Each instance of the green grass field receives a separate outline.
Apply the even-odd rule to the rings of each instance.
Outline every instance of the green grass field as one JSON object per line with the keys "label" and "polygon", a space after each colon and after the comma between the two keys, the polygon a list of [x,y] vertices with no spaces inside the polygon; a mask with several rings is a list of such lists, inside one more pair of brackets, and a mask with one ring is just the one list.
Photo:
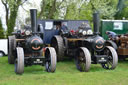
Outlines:
{"label": "green grass field", "polygon": [[106,70],[102,68],[101,67],[101,66],[97,64],[98,65],[91,65],[91,68],[89,72],[80,72],[77,70],[73,61],[66,61],[57,63],[57,68],[55,73],[48,73],[44,71],[44,67],[40,66],[25,67],[24,74],[22,75],[16,75],[14,71],[14,65],[9,65],[7,59],[7,57],[3,57],[1,58],[0,59],[0,85],[128,85],[128,61],[119,62],[118,67],[114,70]]}

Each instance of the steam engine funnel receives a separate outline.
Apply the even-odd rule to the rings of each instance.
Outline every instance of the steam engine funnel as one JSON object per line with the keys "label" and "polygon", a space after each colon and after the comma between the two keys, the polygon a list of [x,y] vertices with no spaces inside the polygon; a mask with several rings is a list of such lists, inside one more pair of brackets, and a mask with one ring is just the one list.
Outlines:
{"label": "steam engine funnel", "polygon": [[37,30],[37,9],[30,9],[31,22],[32,33],[33,32],[35,32],[36,34]]}
{"label": "steam engine funnel", "polygon": [[99,13],[98,12],[94,12],[93,15],[93,24],[94,30],[94,34],[97,34],[95,35],[99,34],[99,28],[100,22]]}

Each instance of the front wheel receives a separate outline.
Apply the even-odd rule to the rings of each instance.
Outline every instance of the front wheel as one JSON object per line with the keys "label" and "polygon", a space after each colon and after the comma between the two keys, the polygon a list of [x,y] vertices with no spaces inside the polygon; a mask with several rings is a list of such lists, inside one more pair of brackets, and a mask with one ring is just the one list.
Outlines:
{"label": "front wheel", "polygon": [[47,47],[45,53],[46,62],[45,60],[46,63],[45,64],[46,71],[49,72],[55,72],[56,68],[56,64],[57,58],[56,60],[57,56],[56,58],[56,52],[54,48],[52,47]]}
{"label": "front wheel", "polygon": [[17,57],[15,61],[15,73],[18,74],[22,74],[24,71],[24,53],[23,48],[19,47],[16,48],[17,53]]}
{"label": "front wheel", "polygon": [[0,52],[0,57],[3,57],[4,55],[4,54],[1,50]]}
{"label": "front wheel", "polygon": [[104,49],[104,54],[108,56],[108,60],[106,64],[101,64],[104,69],[115,69],[118,63],[118,56],[116,50],[112,47],[110,46],[106,46],[105,51]]}
{"label": "front wheel", "polygon": [[76,53],[77,53],[75,58],[76,64],[77,69],[81,71],[88,72],[90,68],[91,64],[91,57],[90,53],[88,49],[84,47],[80,47]]}

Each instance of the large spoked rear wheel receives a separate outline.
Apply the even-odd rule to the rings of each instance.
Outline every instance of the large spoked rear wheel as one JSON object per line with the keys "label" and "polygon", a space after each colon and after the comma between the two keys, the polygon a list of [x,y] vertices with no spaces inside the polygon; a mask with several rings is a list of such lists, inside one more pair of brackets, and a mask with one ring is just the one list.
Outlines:
{"label": "large spoked rear wheel", "polygon": [[60,36],[57,35],[53,37],[51,42],[51,46],[54,47],[57,53],[57,60],[59,61],[63,60],[64,54],[65,49],[64,46],[63,38]]}
{"label": "large spoked rear wheel", "polygon": [[83,72],[88,72],[90,68],[91,64],[91,57],[90,53],[88,49],[84,47],[80,47],[78,50],[75,58],[76,64],[77,69]]}
{"label": "large spoked rear wheel", "polygon": [[15,73],[18,74],[22,74],[24,71],[24,53],[23,48],[19,47],[16,48],[17,53],[17,57],[15,61]]}
{"label": "large spoked rear wheel", "polygon": [[56,68],[56,59],[57,61],[56,56],[56,52],[54,48],[52,47],[47,47],[45,52],[45,56],[46,60],[45,67],[47,72],[55,72]]}
{"label": "large spoked rear wheel", "polygon": [[104,49],[104,54],[108,56],[108,62],[105,64],[101,64],[104,69],[115,69],[118,63],[118,56],[116,51],[113,47],[109,46],[106,46],[105,51]]}
{"label": "large spoked rear wheel", "polygon": [[15,36],[9,36],[8,39],[8,63],[10,64],[14,64],[15,58],[13,54],[13,50],[17,47],[16,46]]}

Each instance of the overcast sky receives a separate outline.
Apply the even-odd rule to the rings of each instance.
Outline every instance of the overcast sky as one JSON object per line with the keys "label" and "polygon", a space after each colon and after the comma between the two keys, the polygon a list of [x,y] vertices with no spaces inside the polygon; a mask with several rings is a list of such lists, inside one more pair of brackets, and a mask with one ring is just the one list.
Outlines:
{"label": "overcast sky", "polygon": [[[24,20],[27,16],[28,18],[28,12],[24,11],[27,10],[28,11],[30,10],[28,9],[35,8],[39,10],[40,10],[40,4],[41,0],[27,0],[30,2],[26,2],[21,8],[21,6],[19,7],[18,16],[18,18],[17,16],[18,20],[22,20],[23,22],[26,20]],[[5,9],[1,1],[1,0],[0,1],[0,18],[2,18],[2,22],[4,26],[4,28],[6,28],[5,21]],[[31,3],[31,4],[30,5],[30,3]],[[24,9],[25,9],[25,10],[24,10]]]}

